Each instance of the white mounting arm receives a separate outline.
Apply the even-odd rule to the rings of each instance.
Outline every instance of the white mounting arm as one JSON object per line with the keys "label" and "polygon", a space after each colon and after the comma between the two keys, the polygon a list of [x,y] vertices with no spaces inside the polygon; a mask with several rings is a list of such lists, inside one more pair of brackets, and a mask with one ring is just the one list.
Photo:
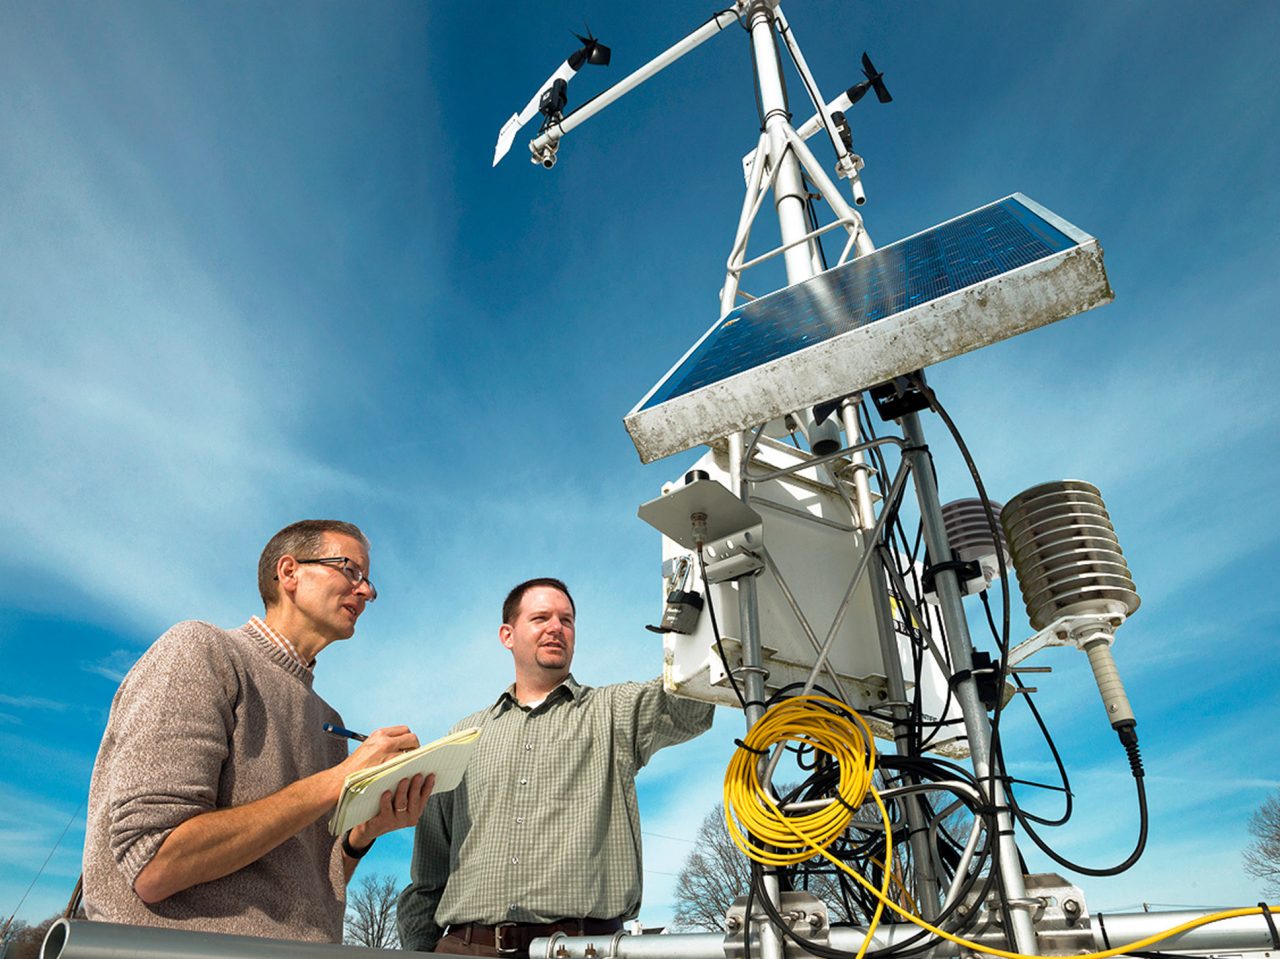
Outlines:
{"label": "white mounting arm", "polygon": [[[851,165],[849,153],[837,131],[834,122],[831,118],[832,109],[823,105],[820,91],[790,26],[779,4],[774,11],[779,32],[791,55],[794,63],[803,80],[815,108],[819,111],[808,123],[817,122],[818,127],[825,126],[833,147],[837,155],[837,169],[842,171],[846,165]],[[808,134],[801,133],[802,138],[807,139],[817,128]]]}
{"label": "white mounting arm", "polygon": [[508,152],[519,130],[537,114],[542,95],[554,85],[557,80],[571,80],[578,71],[567,59],[537,90],[523,109],[517,114],[513,114],[502,127],[497,141],[492,165],[496,167]]}
{"label": "white mounting arm", "polygon": [[689,35],[590,101],[552,125],[529,144],[533,162],[549,168],[554,165],[559,140],[566,134],[642,83],[703,43],[738,19],[737,8],[721,12]]}
{"label": "white mounting arm", "polygon": [[[856,153],[846,153],[843,142],[835,132],[831,116],[836,112],[846,112],[853,104],[850,91],[846,90],[833,99],[795,130],[801,140],[807,140],[825,127],[832,138],[837,154],[837,171],[841,178],[849,178],[856,203],[860,205],[865,199],[857,173],[862,168],[862,160]],[[755,157],[754,151],[743,156],[744,171],[748,170]],[[784,35],[790,49],[794,41],[789,29]]]}

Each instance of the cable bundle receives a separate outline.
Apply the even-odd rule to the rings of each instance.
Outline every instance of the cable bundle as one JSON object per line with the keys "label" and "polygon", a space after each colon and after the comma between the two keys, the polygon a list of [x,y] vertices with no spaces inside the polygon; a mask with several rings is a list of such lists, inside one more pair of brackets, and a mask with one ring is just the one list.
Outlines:
{"label": "cable bundle", "polygon": [[[814,857],[814,844],[824,848],[844,833],[856,809],[875,791],[871,780],[876,756],[872,735],[864,720],[837,700],[822,696],[788,698],[772,706],[751,728],[732,757],[726,773],[724,788],[726,826],[737,847],[748,857],[764,865],[792,865]],[[839,778],[835,789],[836,801],[814,812],[792,814],[784,812],[760,778],[761,761],[772,746],[788,744],[826,754],[839,766]]]}
{"label": "cable bundle", "polygon": [[[945,940],[971,952],[1011,959],[1033,959],[1016,951],[972,941],[982,910],[967,906],[993,900],[1003,928],[1010,929],[1013,904],[1000,882],[997,808],[990,798],[1002,782],[1011,812],[1046,855],[1069,868],[1090,875],[1115,875],[1134,864],[1146,844],[1147,810],[1140,763],[1130,749],[1138,795],[1139,835],[1134,852],[1116,867],[1092,868],[1070,862],[1048,846],[1031,825],[1061,826],[1072,816],[1072,794],[1063,761],[1027,689],[1019,688],[1058,768],[1060,785],[1028,782],[1005,774],[999,732],[1010,642],[1008,574],[1000,555],[1000,624],[984,590],[981,597],[998,652],[993,680],[991,772],[980,779],[955,764],[923,754],[958,735],[951,722],[924,719],[919,683],[906,705],[913,720],[900,738],[898,753],[884,756],[878,774],[872,735],[863,718],[831,695],[786,696],[798,685],[777,690],[730,760],[724,783],[725,826],[734,843],[753,863],[747,898],[747,915],[754,916],[753,902],[790,945],[819,959],[849,959],[850,953],[798,934],[772,901],[778,891],[831,879],[825,898],[843,905],[846,923],[865,922],[867,933],[856,955],[864,958],[886,907],[921,932],[871,952],[872,959],[920,959]],[[879,445],[868,450],[889,518],[877,548],[892,596],[902,611],[894,626],[909,642],[913,675],[921,675],[926,656],[936,656],[945,670],[953,670],[945,645],[936,642],[943,626],[929,607],[919,604],[921,529],[909,536],[898,514],[902,500],[890,496],[883,477],[890,475]],[[1205,915],[1130,943],[1080,955],[1075,959],[1111,959],[1127,954],[1156,959],[1190,959],[1175,954],[1143,952],[1157,943],[1206,924],[1234,918],[1280,912],[1280,906],[1259,905]],[[897,873],[919,867],[914,856],[922,854],[947,893],[932,921],[925,921]],[[994,536],[999,534],[982,480],[957,428],[922,378],[915,383],[951,432],[972,475]],[[1058,817],[1037,816],[1019,806],[1013,785],[1060,791],[1066,806]],[[782,750],[793,752],[807,778],[778,799],[769,782]],[[905,842],[910,830],[903,805],[910,794],[928,825],[926,844]],[[717,649],[744,710],[748,706],[721,647],[714,606],[708,602]],[[896,709],[867,709],[868,715],[897,725],[902,721]],[[875,428],[864,405],[857,411],[864,436],[875,438]],[[855,814],[871,799],[878,809],[881,823]],[[954,818],[968,816],[969,842],[953,832]],[[892,881],[902,889],[901,904],[887,896]],[[751,959],[751,936],[743,941],[745,959]],[[888,802],[874,786],[877,773]],[[947,715],[951,694],[939,713]],[[766,872],[777,882],[765,885]]]}
{"label": "cable bundle", "polygon": [[[864,720],[840,701],[824,696],[801,696],[781,700],[766,711],[739,743],[726,771],[724,797],[726,827],[736,846],[749,858],[763,866],[789,866],[804,862],[819,854],[831,858],[824,850],[843,835],[857,810],[870,794],[880,811],[885,833],[884,863],[892,863],[892,831],[887,810],[871,782],[876,759],[873,735]],[[812,812],[788,812],[780,807],[760,774],[770,747],[822,753],[838,766],[834,801]],[[857,956],[865,954],[882,913],[893,871],[886,868],[867,936]]]}

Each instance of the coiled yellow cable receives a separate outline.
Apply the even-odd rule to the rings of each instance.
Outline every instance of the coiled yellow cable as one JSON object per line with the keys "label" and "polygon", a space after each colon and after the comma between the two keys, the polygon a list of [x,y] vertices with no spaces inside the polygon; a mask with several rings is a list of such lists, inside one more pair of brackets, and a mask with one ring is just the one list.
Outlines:
{"label": "coiled yellow cable", "polygon": [[[745,856],[765,866],[789,866],[821,855],[873,894],[878,903],[857,958],[863,959],[886,906],[904,919],[940,937],[973,951],[1009,959],[1039,959],[1023,954],[977,943],[944,931],[892,901],[887,894],[892,871],[886,868],[879,889],[826,849],[845,829],[869,794],[878,807],[886,834],[884,863],[892,863],[892,831],[886,807],[872,784],[875,756],[872,734],[863,719],[840,702],[820,695],[786,699],[772,706],[749,730],[730,761],[724,784],[725,822],[731,838]],[[833,757],[839,765],[838,800],[810,814],[789,815],[780,809],[760,777],[761,759],[772,746],[789,743],[802,744]],[[1107,959],[1143,949],[1179,934],[1221,920],[1264,914],[1262,905],[1226,910],[1193,919],[1135,942],[1097,952],[1078,955],[1073,959]],[[1267,906],[1270,911],[1280,912],[1280,906]]]}
{"label": "coiled yellow cable", "polygon": [[[726,827],[734,843],[746,856],[764,865],[783,866],[810,860],[818,853],[828,856],[825,848],[844,832],[856,811],[870,794],[879,809],[885,832],[884,863],[892,863],[892,831],[886,807],[872,784],[875,755],[873,735],[862,718],[836,700],[821,695],[785,699],[769,709],[750,729],[727,768],[724,789]],[[789,816],[782,811],[760,778],[761,761],[771,746],[789,743],[807,746],[834,758],[840,771],[836,792],[839,800],[811,813]],[[887,903],[892,870],[886,867],[877,897],[877,905],[868,927],[868,934],[856,956],[863,959]]]}

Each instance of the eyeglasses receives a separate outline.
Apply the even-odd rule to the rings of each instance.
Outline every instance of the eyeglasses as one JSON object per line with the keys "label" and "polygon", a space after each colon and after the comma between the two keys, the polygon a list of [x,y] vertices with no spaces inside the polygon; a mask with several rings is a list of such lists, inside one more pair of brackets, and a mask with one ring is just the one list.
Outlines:
{"label": "eyeglasses", "polygon": [[362,583],[368,586],[369,593],[368,602],[376,601],[377,595],[376,588],[366,575],[363,569],[346,556],[329,557],[308,559],[295,559],[299,565],[315,564],[327,566],[338,569],[347,579],[353,588],[358,588]]}

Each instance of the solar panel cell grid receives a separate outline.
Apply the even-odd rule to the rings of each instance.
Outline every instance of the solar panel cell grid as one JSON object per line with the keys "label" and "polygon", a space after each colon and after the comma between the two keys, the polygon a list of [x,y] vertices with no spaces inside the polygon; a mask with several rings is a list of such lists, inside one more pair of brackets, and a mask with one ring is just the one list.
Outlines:
{"label": "solar panel cell grid", "polygon": [[727,318],[654,392],[641,409],[648,409],[726,378],[1018,268],[1076,245],[1075,241],[1014,198],[1007,198],[739,308]]}

